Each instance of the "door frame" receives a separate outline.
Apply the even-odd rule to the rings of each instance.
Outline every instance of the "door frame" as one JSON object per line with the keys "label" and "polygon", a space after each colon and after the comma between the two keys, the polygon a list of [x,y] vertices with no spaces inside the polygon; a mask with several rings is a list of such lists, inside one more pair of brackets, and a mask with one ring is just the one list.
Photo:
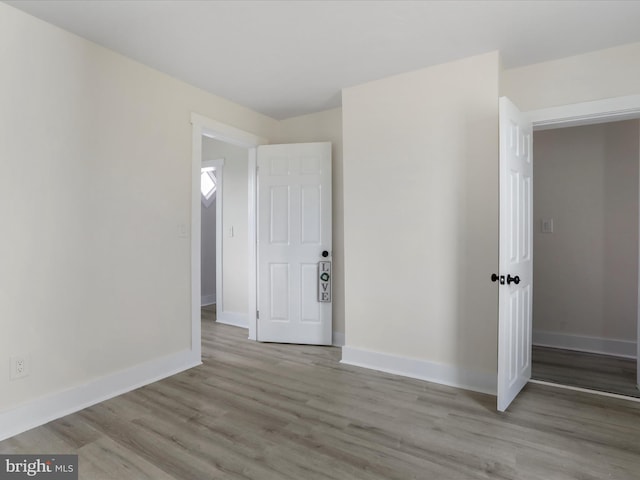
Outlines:
{"label": "door frame", "polygon": [[[575,126],[587,125],[634,119],[640,119],[640,94],[605,99],[534,110],[522,111],[532,122],[533,131]],[[636,341],[637,353],[636,362],[637,366],[636,377],[638,388],[640,388],[640,251],[639,253],[639,262],[637,325],[637,337]]]}
{"label": "door frame", "polygon": [[[201,355],[201,205],[200,180],[202,161],[202,137],[204,136],[248,149],[248,242],[249,246],[248,250],[248,282],[249,298],[248,313],[249,339],[255,339],[256,327],[257,279],[256,244],[256,188],[257,182],[256,159],[256,148],[260,145],[267,144],[268,140],[257,135],[217,121],[196,113],[191,113],[192,135],[191,180],[191,240],[190,244],[191,276],[191,349],[200,359]],[[222,298],[215,300],[222,302]]]}

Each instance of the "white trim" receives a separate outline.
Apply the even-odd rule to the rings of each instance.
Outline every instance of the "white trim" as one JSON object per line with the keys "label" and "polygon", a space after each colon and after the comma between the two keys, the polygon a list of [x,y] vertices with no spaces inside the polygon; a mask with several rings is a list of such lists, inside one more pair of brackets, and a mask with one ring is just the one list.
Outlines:
{"label": "white trim", "polygon": [[626,340],[587,336],[553,332],[547,331],[533,330],[533,345],[547,347],[569,350],[631,358],[636,358],[636,342]]}
{"label": "white trim", "polygon": [[41,397],[26,403],[16,408],[0,413],[0,441],[101,402],[192,368],[201,364],[200,356],[194,354],[193,350],[186,350],[166,357],[160,358],[113,373],[73,388]]}
{"label": "white trim", "polygon": [[201,306],[206,306],[216,304],[216,294],[214,293],[215,294],[203,295],[201,297]]}
{"label": "white trim", "polygon": [[458,367],[418,359],[371,351],[363,349],[346,346],[342,348],[342,358],[341,363],[372,369],[403,376],[446,385],[458,388],[475,391],[492,395],[496,395],[497,387],[497,377],[495,372],[488,373],[469,370]]}
{"label": "white trim", "polygon": [[640,94],[622,97],[618,97],[542,109],[526,112],[528,117],[532,121],[534,130],[542,130],[565,127],[594,124],[640,118]]}
{"label": "white trim", "polygon": [[617,399],[630,401],[635,402],[640,402],[640,398],[624,395],[601,391],[572,386],[568,385],[549,382],[540,380],[530,379],[529,382],[530,383],[553,387],[563,389],[584,393],[593,394]]}
{"label": "white trim", "polygon": [[213,167],[216,171],[218,174],[217,170],[223,168],[225,163],[225,159],[223,158],[219,158],[217,159],[207,160],[203,160],[201,164],[201,168],[206,168]]}
{"label": "white trim", "polygon": [[345,334],[342,332],[335,332],[335,330],[332,334],[332,345],[336,347],[343,347],[345,344]]}
{"label": "white trim", "polygon": [[216,314],[216,322],[223,324],[245,328],[248,328],[248,324],[247,315],[245,314],[233,312],[221,312]]}
{"label": "white trim", "polygon": [[192,169],[191,190],[191,350],[201,359],[201,244],[201,199],[200,182],[202,155],[202,138],[204,127],[192,119],[192,160],[191,171]]}
{"label": "white trim", "polygon": [[248,223],[248,297],[249,301],[248,310],[248,318],[249,340],[257,340],[257,307],[258,303],[257,272],[257,147],[249,149],[248,170],[248,204],[249,208]]}
{"label": "white trim", "polygon": [[[245,148],[249,149],[249,163],[251,163],[252,151],[259,145],[269,143],[266,139],[253,134],[219,122],[193,112],[191,116],[192,130],[192,168],[191,241],[191,310],[192,332],[192,349],[198,348],[198,357],[201,353],[201,317],[200,313],[201,291],[201,245],[200,178],[200,172],[202,161],[202,135]],[[250,203],[248,209],[248,220],[255,218],[255,205]],[[257,281],[254,273],[253,278],[249,277],[249,305],[252,301],[251,293],[252,289],[251,284]],[[251,189],[252,170],[249,170],[249,188]],[[223,295],[217,295],[217,302],[223,302]],[[217,315],[225,314],[220,308]],[[249,258],[249,269],[253,260]],[[254,262],[253,267],[255,273],[256,266]],[[249,234],[251,240],[251,230]]]}
{"label": "white trim", "polygon": [[258,136],[229,125],[216,121],[196,113],[191,113],[191,122],[194,126],[198,126],[201,130],[201,135],[245,148],[251,148],[259,145],[268,143],[267,139]]}

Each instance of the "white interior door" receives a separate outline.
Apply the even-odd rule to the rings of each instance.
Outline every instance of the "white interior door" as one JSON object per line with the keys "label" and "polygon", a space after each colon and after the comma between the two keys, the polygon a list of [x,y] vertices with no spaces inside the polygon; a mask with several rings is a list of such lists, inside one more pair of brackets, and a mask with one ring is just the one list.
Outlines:
{"label": "white interior door", "polygon": [[332,340],[331,279],[332,220],[331,215],[331,143],[309,143],[305,144],[271,145],[260,146],[257,151],[258,181],[258,299],[257,341],[330,345]]}
{"label": "white interior door", "polygon": [[497,409],[504,412],[531,377],[532,286],[532,172],[532,125],[506,97],[501,97],[499,105],[500,111],[500,201],[499,292],[498,390]]}

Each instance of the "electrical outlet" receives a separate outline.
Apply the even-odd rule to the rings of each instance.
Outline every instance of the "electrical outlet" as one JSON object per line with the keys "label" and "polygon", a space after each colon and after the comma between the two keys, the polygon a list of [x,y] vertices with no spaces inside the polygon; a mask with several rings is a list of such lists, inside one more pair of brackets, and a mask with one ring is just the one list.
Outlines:
{"label": "electrical outlet", "polygon": [[29,357],[26,355],[12,356],[10,360],[11,366],[10,379],[12,380],[22,378],[28,376],[30,372]]}

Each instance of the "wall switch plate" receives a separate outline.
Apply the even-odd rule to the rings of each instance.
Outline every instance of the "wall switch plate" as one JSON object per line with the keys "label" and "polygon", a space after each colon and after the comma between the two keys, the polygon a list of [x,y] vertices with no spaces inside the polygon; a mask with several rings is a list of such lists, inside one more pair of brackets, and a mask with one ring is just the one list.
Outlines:
{"label": "wall switch plate", "polygon": [[10,379],[12,380],[22,378],[28,376],[30,372],[30,363],[28,355],[19,355],[10,357],[10,366],[11,364]]}
{"label": "wall switch plate", "polygon": [[554,229],[553,223],[553,219],[551,218],[544,218],[542,219],[541,220],[541,233],[553,233],[553,227]]}
{"label": "wall switch plate", "polygon": [[177,233],[179,238],[187,238],[188,236],[188,228],[186,224],[184,223],[179,223],[177,226]]}
{"label": "wall switch plate", "polygon": [[234,237],[234,228],[235,227],[231,226],[229,227],[228,228],[228,236],[230,237]]}

